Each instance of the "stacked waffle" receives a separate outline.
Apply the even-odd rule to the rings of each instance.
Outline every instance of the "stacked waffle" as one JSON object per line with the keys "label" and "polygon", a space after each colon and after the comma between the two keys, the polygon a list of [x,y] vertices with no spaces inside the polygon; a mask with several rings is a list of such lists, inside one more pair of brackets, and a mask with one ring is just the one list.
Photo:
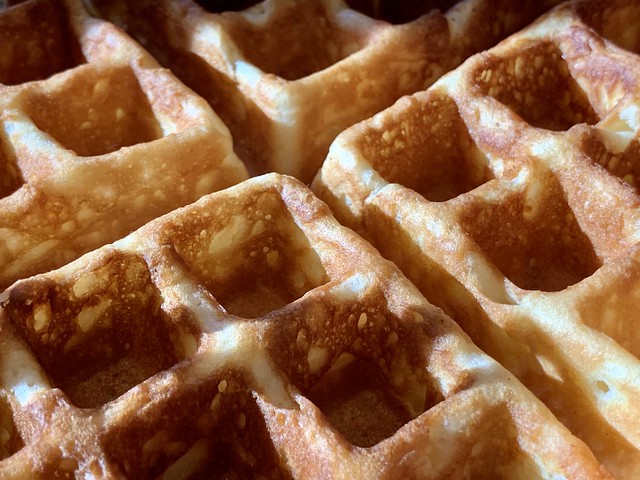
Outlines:
{"label": "stacked waffle", "polygon": [[473,344],[449,318],[426,301],[393,264],[383,260],[373,248],[333,218],[328,208],[297,180],[271,173],[206,197],[156,220],[115,244],[101,248],[60,269],[18,282],[4,293],[0,381],[3,408],[2,451],[10,456],[0,463],[1,478],[54,478],[72,474],[79,478],[339,478],[609,478],[587,448],[553,417],[535,396]]}
{"label": "stacked waffle", "polygon": [[315,192],[329,203],[337,217],[363,234],[386,256],[392,259],[432,302],[454,318],[480,347],[504,365],[552,409],[619,479],[640,477],[640,361],[634,325],[640,303],[640,223],[639,178],[640,66],[638,60],[640,3],[622,0],[614,2],[587,1],[565,4],[529,28],[470,60],[423,92],[400,101],[391,108],[340,135],[314,183]]}
{"label": "stacked waffle", "polygon": [[165,70],[137,44],[111,24],[91,18],[78,3],[48,0],[37,0],[0,11],[0,203],[0,288],[5,288],[17,279],[60,266],[88,251],[122,237],[157,216],[194,201],[201,196],[247,178],[246,169],[234,154],[228,130],[206,103]]}

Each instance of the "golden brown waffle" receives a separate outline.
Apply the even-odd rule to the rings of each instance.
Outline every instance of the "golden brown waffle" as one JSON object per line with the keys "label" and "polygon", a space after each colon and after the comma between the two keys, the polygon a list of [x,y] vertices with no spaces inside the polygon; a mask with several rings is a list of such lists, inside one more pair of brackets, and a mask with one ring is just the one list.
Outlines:
{"label": "golden brown waffle", "polygon": [[289,177],[270,174],[214,194],[154,221],[120,241],[90,253],[60,269],[17,282],[3,294],[4,307],[0,319],[0,445],[2,478],[207,478],[609,478],[584,444],[572,436],[528,390],[474,345],[449,318],[427,302],[396,268],[353,232],[339,225],[328,209],[304,185]]}
{"label": "golden brown waffle", "polygon": [[396,262],[429,300],[453,317],[482,349],[496,358],[540,397],[619,479],[640,478],[640,366],[636,329],[640,300],[640,218],[639,177],[640,63],[636,53],[640,46],[640,2],[619,0],[614,2],[579,1],[563,5],[532,26],[494,48],[476,56],[423,92],[397,102],[393,107],[339,135],[313,184],[314,192],[327,201],[338,218],[363,234],[386,256]]}
{"label": "golden brown waffle", "polygon": [[149,220],[211,192],[247,178],[246,169],[234,154],[228,130],[205,102],[182,84],[133,41],[113,25],[89,17],[80,4],[73,1],[35,0],[0,11],[0,266],[0,289],[5,288],[17,279],[60,266],[88,251],[125,235]]}
{"label": "golden brown waffle", "polygon": [[275,171],[295,176],[306,182],[311,180],[327,153],[329,144],[341,130],[391,105],[400,96],[423,89],[471,54],[495,44],[500,39],[524,26],[557,1],[468,0],[460,2],[302,0],[226,1],[164,0],[135,1],[94,0],[90,2],[99,14],[126,29],[188,85],[207,99],[228,126],[234,139],[234,147],[253,174]]}

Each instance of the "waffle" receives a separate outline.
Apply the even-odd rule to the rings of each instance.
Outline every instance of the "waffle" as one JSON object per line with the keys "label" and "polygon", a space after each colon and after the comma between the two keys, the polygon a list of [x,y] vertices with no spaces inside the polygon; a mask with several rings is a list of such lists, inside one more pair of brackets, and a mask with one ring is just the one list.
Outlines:
{"label": "waffle", "polygon": [[443,13],[456,1],[423,2],[352,1],[345,3],[340,0],[277,0],[232,2],[183,0],[137,1],[94,0],[90,2],[98,14],[123,27],[184,81],[207,100],[228,126],[234,139],[234,148],[253,175],[272,171],[292,175],[309,183],[326,156],[330,142],[345,128],[389,106],[399,97],[422,89],[476,51],[492,46],[501,38],[527,24],[556,1],[512,1],[466,0]]}
{"label": "waffle", "polygon": [[640,295],[640,247],[639,154],[640,99],[637,79],[640,75],[638,23],[640,3],[624,1],[578,1],[562,5],[531,26],[486,52],[474,56],[425,91],[400,100],[393,107],[339,135],[313,184],[313,190],[329,204],[338,219],[362,233],[382,254],[396,263],[428,299],[454,318],[478,345],[518,377],[585,443],[617,478],[640,478],[640,352],[635,332]]}
{"label": "waffle", "polygon": [[100,248],[55,271],[18,281],[4,293],[0,327],[0,403],[3,413],[0,474],[4,478],[161,478],[466,478],[609,478],[587,447],[558,422],[547,408],[496,362],[480,351],[442,311],[429,304],[399,270],[350,230],[339,225],[326,206],[296,179],[271,173],[206,197],[153,221],[116,243]]}
{"label": "waffle", "polygon": [[122,237],[151,219],[195,200],[203,195],[246,179],[246,169],[233,152],[229,132],[207,103],[182,84],[137,44],[113,25],[90,17],[79,3],[73,1],[35,0],[0,11],[0,211],[0,290],[17,279],[56,268],[88,251]]}

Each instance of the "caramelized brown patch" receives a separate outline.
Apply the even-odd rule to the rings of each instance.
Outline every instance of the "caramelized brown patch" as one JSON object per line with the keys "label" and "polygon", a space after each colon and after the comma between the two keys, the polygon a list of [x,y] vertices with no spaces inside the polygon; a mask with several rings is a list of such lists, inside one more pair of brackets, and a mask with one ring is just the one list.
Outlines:
{"label": "caramelized brown patch", "polygon": [[384,0],[346,0],[349,7],[373,18],[385,21],[394,24],[401,24],[410,22],[430,12],[434,9],[444,12],[457,3],[457,0],[433,0],[429,1],[407,0],[398,1]]}
{"label": "caramelized brown patch", "polygon": [[489,95],[510,108],[532,126],[557,131],[563,131],[578,123],[594,124],[599,120],[583,91],[571,75],[567,64],[562,57],[562,53],[554,43],[541,43],[530,47],[509,58],[488,58],[487,63],[474,74],[475,82],[484,94]]}
{"label": "caramelized brown patch", "polygon": [[160,137],[162,133],[145,94],[142,90],[133,71],[128,67],[119,67],[104,71],[86,70],[70,79],[61,89],[51,93],[31,92],[25,103],[25,111],[40,129],[49,134],[64,146],[81,156],[101,155],[115,151],[123,147],[151,141]]}
{"label": "caramelized brown patch", "polygon": [[184,339],[190,333],[173,326],[160,308],[161,298],[151,280],[145,263],[137,256],[111,252],[85,273],[80,272],[62,284],[53,284],[43,280],[23,283],[13,290],[6,308],[9,320],[33,352],[53,384],[61,389],[76,406],[89,408],[98,407],[116,398],[156,373],[169,368],[187,354],[189,342]]}
{"label": "caramelized brown patch", "polygon": [[439,93],[429,93],[420,99],[407,99],[403,105],[401,118],[394,116],[387,120],[381,129],[371,129],[359,137],[357,148],[362,155],[385,180],[391,183],[398,183],[419,193],[430,201],[445,201],[471,190],[493,178],[486,159],[473,142],[453,100]]}
{"label": "caramelized brown patch", "polygon": [[565,198],[560,184],[550,172],[530,183],[525,191],[510,195],[498,204],[472,203],[467,206],[461,220],[463,228],[504,275],[521,288],[530,290],[559,291],[591,275],[601,264],[587,235],[583,232]]}
{"label": "caramelized brown patch", "polygon": [[43,1],[37,0],[0,12],[0,83],[12,85],[47,78],[56,73],[69,69],[86,62],[75,34],[69,24],[63,2]]}

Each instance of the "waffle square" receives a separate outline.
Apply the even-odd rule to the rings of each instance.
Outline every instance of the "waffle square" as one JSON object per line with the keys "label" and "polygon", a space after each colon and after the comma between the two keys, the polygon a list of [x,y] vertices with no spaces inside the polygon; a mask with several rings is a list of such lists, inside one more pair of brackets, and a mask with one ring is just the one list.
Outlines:
{"label": "waffle square", "polygon": [[428,298],[456,320],[477,344],[510,370],[578,436],[584,440],[616,478],[636,478],[640,473],[640,424],[636,421],[640,399],[640,361],[634,333],[640,292],[638,166],[639,92],[638,33],[634,22],[640,18],[638,2],[573,1],[562,5],[531,26],[484,53],[472,57],[425,92],[398,101],[393,107],[339,135],[312,187],[341,221],[359,231],[388,258],[392,259]]}
{"label": "waffle square", "polygon": [[340,131],[392,104],[397,98],[424,88],[472,53],[495,44],[497,40],[524,26],[557,1],[527,1],[521,2],[476,0],[435,2],[343,2],[339,0],[279,0],[228,2],[183,0],[141,1],[136,2],[97,0],[90,2],[99,14],[126,29],[187,84],[207,99],[228,126],[234,139],[234,147],[253,175],[274,171],[295,176],[306,182],[310,182],[326,155],[330,143]]}
{"label": "waffle square", "polygon": [[0,197],[0,287],[5,288],[17,279],[58,267],[88,251],[122,237],[149,220],[211,192],[248,178],[246,169],[233,152],[229,132],[207,103],[182,84],[130,38],[113,25],[89,16],[78,1],[34,0],[0,11]]}
{"label": "waffle square", "polygon": [[62,268],[17,282],[4,293],[0,324],[0,406],[2,410],[0,475],[4,478],[52,478],[67,474],[82,478],[190,478],[201,475],[226,478],[415,478],[609,478],[586,446],[557,421],[548,409],[496,362],[480,351],[448,316],[427,302],[399,270],[349,229],[339,225],[326,206],[296,179],[271,173],[210,195],[153,221],[118,242],[89,253]]}

